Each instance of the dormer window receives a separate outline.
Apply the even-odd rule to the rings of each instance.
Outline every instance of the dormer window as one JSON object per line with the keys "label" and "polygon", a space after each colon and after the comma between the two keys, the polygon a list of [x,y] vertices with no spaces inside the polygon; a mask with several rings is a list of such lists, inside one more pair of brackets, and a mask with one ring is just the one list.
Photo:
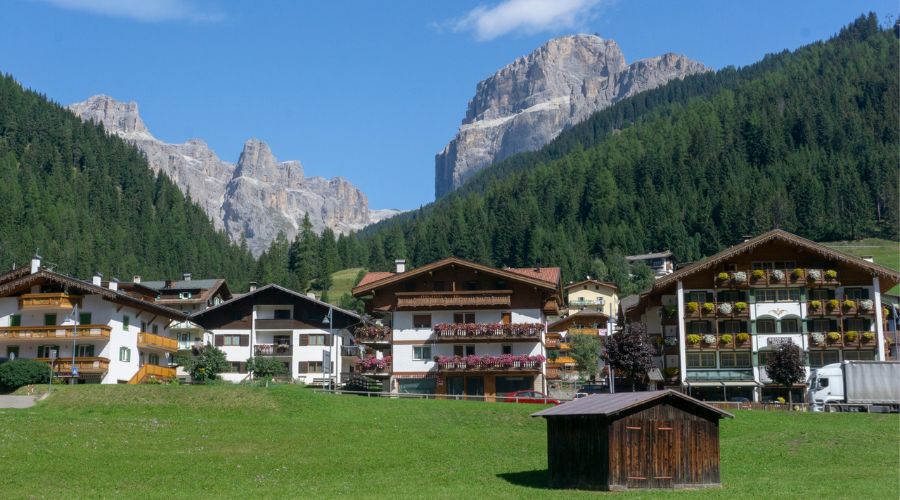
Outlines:
{"label": "dormer window", "polygon": [[192,297],[192,293],[190,292],[180,292],[179,295],[179,299],[184,299],[182,300],[191,299]]}

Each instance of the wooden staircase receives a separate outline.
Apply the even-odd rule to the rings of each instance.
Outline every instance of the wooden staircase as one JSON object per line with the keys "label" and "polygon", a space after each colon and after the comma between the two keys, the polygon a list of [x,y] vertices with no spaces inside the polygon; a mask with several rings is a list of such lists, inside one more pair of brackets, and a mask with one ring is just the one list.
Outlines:
{"label": "wooden staircase", "polygon": [[170,380],[176,378],[176,369],[149,364],[146,364],[139,369],[139,371],[129,380],[128,384],[141,384],[146,382],[153,377],[162,380]]}

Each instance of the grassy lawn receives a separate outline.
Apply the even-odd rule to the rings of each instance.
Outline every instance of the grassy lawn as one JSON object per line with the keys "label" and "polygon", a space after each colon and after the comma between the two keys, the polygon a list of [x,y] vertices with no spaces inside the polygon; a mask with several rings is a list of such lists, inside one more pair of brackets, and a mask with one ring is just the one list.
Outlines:
{"label": "grassy lawn", "polygon": [[874,238],[870,238],[856,241],[823,243],[827,246],[843,252],[858,256],[864,256],[868,255],[873,256],[876,263],[896,270],[900,270],[900,242]]}
{"label": "grassy lawn", "polygon": [[356,284],[359,272],[365,270],[362,268],[350,268],[346,269],[340,270],[332,274],[332,285],[328,292],[328,296],[336,303],[342,295],[349,294],[351,290]]}
{"label": "grassy lawn", "polygon": [[[318,394],[298,386],[260,388],[237,386],[64,386],[31,410],[0,410],[0,463],[3,467],[3,497],[255,497],[328,497],[563,498],[596,495],[592,493],[545,489],[546,453],[545,422],[528,416],[538,406],[449,401],[399,400]],[[898,419],[896,415],[775,413],[745,411],[722,423],[723,488],[714,490],[615,494],[630,497],[737,498],[784,497],[809,498],[898,498]]]}

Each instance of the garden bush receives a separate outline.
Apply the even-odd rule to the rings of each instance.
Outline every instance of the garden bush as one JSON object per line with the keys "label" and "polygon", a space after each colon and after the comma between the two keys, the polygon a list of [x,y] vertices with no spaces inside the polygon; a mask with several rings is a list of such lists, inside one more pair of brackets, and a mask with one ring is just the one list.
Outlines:
{"label": "garden bush", "polygon": [[0,389],[8,392],[30,384],[43,384],[49,382],[49,365],[29,359],[18,359],[0,364]]}

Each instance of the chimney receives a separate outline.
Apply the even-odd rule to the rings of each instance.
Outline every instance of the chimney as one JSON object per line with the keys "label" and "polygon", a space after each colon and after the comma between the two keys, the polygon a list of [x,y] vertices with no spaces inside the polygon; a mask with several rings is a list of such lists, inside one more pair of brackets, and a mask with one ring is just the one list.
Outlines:
{"label": "chimney", "polygon": [[165,280],[164,287],[167,288],[172,288],[173,284],[174,284],[173,280]]}
{"label": "chimney", "polygon": [[306,295],[309,299],[310,298],[314,300],[317,300],[315,293],[311,292],[307,292]]}
{"label": "chimney", "polygon": [[255,281],[250,281],[249,284],[249,290],[252,292],[256,290],[257,288],[258,283]]}
{"label": "chimney", "polygon": [[102,274],[99,272],[95,272],[92,279],[92,284],[95,286],[102,286]]}
{"label": "chimney", "polygon": [[186,281],[190,281],[192,277],[192,274],[190,273],[183,273],[183,280]]}
{"label": "chimney", "polygon": [[874,257],[870,255],[864,255],[860,257],[862,258],[862,259],[870,263],[874,263]]}
{"label": "chimney", "polygon": [[31,265],[30,272],[33,274],[37,272],[40,268],[41,260],[41,256],[37,254],[35,254],[32,259],[31,261]]}
{"label": "chimney", "polygon": [[139,275],[134,275],[132,280],[134,284],[140,284],[141,282],[141,276]]}
{"label": "chimney", "polygon": [[108,286],[108,288],[113,291],[118,291],[118,288],[119,280],[115,278],[113,278],[109,281]]}
{"label": "chimney", "polygon": [[395,269],[396,273],[404,273],[406,270],[406,260],[404,259],[396,259],[395,262]]}

